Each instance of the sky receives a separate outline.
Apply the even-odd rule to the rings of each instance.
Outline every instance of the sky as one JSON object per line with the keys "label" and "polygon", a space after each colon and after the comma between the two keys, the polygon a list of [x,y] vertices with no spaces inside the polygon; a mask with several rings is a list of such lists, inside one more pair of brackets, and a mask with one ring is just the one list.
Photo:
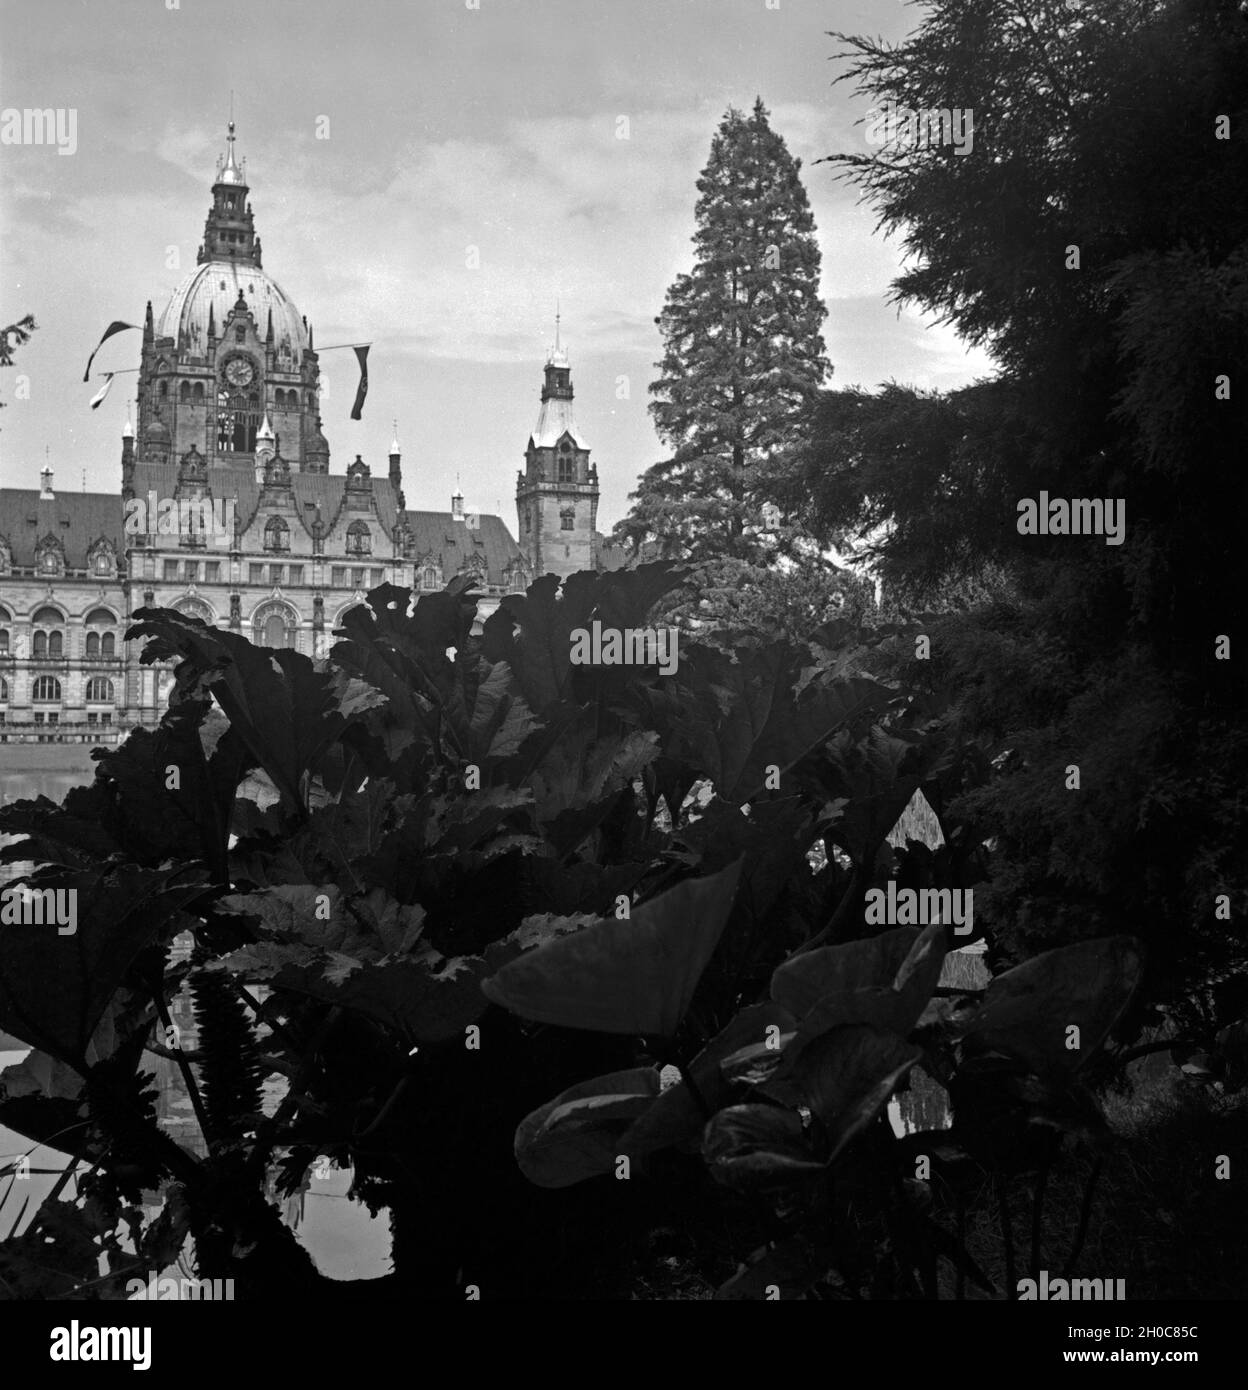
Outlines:
{"label": "sky", "polygon": [[[946,390],[992,373],[992,361],[944,327],[888,300],[901,249],[875,230],[876,214],[820,157],[865,150],[866,99],[837,84],[836,31],[902,39],[923,11],[895,0],[191,0],[0,0],[0,108],[75,110],[76,149],[0,144],[0,324],[33,312],[39,330],[0,377],[0,486],[34,487],[46,462],[60,490],[120,491],[121,435],[136,376],[119,376],[99,410],[87,406],[103,379],[81,380],[91,348],[112,319],[140,324],[148,298],[156,314],[194,266],[232,101],[266,268],[314,326],[317,347],[371,340],[370,387],[361,422],[349,420],[356,376],[351,352],[322,353],[323,419],[335,474],[359,454],[381,474],[397,420],[408,506],[446,511],[457,482],[471,507],[500,514],[515,533],[514,483],[538,410],[543,368],[559,303],[581,427],[599,470],[601,531],[625,515],[640,472],[665,454],[646,409],[661,345],[656,323],[669,283],[691,267],[696,183],[725,110],[762,100],[801,167],[819,234],[831,385],[874,387],[888,379]],[[119,334],[99,353],[94,372],[138,366],[139,334]]]}

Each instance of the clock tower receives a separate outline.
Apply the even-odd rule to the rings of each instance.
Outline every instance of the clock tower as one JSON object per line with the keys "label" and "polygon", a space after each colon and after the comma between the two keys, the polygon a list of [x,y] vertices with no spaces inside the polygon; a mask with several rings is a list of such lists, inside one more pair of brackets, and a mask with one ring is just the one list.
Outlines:
{"label": "clock tower", "polygon": [[319,416],[319,366],[311,328],[281,287],[264,270],[245,171],[236,158],[234,124],[229,122],[226,156],[219,161],[196,267],[176,289],[158,319],[147,307],[138,389],[139,416],[135,453],[138,462],[175,464],[193,448],[208,466],[254,467],[257,436],[267,415],[281,457],[293,471],[328,473],[329,451]]}

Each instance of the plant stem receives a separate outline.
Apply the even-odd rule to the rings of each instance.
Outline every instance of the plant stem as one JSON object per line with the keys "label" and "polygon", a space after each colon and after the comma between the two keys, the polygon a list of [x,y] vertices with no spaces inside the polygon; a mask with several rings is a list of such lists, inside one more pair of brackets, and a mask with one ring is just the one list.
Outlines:
{"label": "plant stem", "polygon": [[1007,1300],[1013,1300],[1017,1293],[1015,1274],[1012,1228],[1008,1208],[1006,1180],[1003,1174],[998,1173],[995,1178],[998,1200],[999,1216],[1006,1266]]}
{"label": "plant stem", "polygon": [[1081,1207],[1079,1224],[1074,1245],[1063,1269],[1063,1278],[1071,1278],[1085,1240],[1091,1208],[1094,1189],[1099,1177],[1103,1163],[1102,1158],[1098,1156],[1094,1162],[1085,1189]]}

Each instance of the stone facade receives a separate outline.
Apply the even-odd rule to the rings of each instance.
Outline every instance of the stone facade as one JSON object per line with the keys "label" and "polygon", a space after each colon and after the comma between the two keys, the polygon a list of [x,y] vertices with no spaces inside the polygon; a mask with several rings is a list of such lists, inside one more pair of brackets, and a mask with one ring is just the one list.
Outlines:
{"label": "stone facade", "polygon": [[137,646],[122,639],[140,607],[171,607],[245,636],[259,645],[292,647],[315,659],[324,655],[344,614],[380,582],[437,592],[457,574],[471,575],[480,594],[479,620],[542,573],[619,567],[624,558],[597,533],[598,474],[572,418],[570,368],[558,341],[546,364],[539,423],[528,443],[517,492],[520,544],[497,516],[466,513],[457,492],[448,512],[407,509],[398,441],[379,475],[358,455],[343,474],[333,474],[319,410],[319,362],[312,327],[265,269],[231,122],[227,155],[219,162],[197,266],[174,291],[159,317],[147,304],[138,377],[137,428],[127,424],[122,441],[118,494],[57,493],[47,468],[40,489],[0,488],[0,741],[110,741],[130,726],[158,723],[172,678],[169,671],[139,664]]}

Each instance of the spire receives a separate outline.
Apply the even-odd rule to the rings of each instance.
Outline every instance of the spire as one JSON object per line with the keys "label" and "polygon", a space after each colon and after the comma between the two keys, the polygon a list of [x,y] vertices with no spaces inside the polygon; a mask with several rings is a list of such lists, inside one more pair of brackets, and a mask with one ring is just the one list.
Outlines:
{"label": "spire", "polygon": [[270,304],[268,311],[266,334],[265,340],[267,345],[272,345],[274,341],[274,334],[272,316],[272,309]]}
{"label": "spire", "polygon": [[235,150],[235,125],[231,116],[228,126],[226,157],[218,159],[215,179],[212,187],[213,201],[205,226],[204,239],[197,259],[200,264],[210,261],[227,261],[261,267],[259,239],[255,236],[253,215],[247,197],[249,190],[244,169],[237,160]]}
{"label": "spire", "polygon": [[207,332],[209,341],[214,340],[216,336],[214,307],[213,303],[210,299],[209,308],[209,319]]}
{"label": "spire", "polygon": [[263,440],[273,441],[275,436],[266,410],[262,425],[258,431],[256,438],[258,443]]}
{"label": "spire", "polygon": [[547,366],[557,366],[565,368],[569,366],[567,354],[561,343],[561,313],[558,299],[557,304],[555,320],[556,329],[554,346],[550,350],[547,359]]}
{"label": "spire", "polygon": [[143,333],[143,340],[145,344],[150,344],[154,338],[154,323],[152,305],[150,298],[146,306],[145,319]]}
{"label": "spire", "polygon": [[125,424],[123,428],[122,436],[123,440],[133,440],[134,436],[134,431],[130,416],[129,406],[127,404],[127,411]]}
{"label": "spire", "polygon": [[397,435],[397,419],[393,420],[394,432],[394,436],[390,448],[390,456],[393,458],[399,456],[401,452],[399,441]]}

